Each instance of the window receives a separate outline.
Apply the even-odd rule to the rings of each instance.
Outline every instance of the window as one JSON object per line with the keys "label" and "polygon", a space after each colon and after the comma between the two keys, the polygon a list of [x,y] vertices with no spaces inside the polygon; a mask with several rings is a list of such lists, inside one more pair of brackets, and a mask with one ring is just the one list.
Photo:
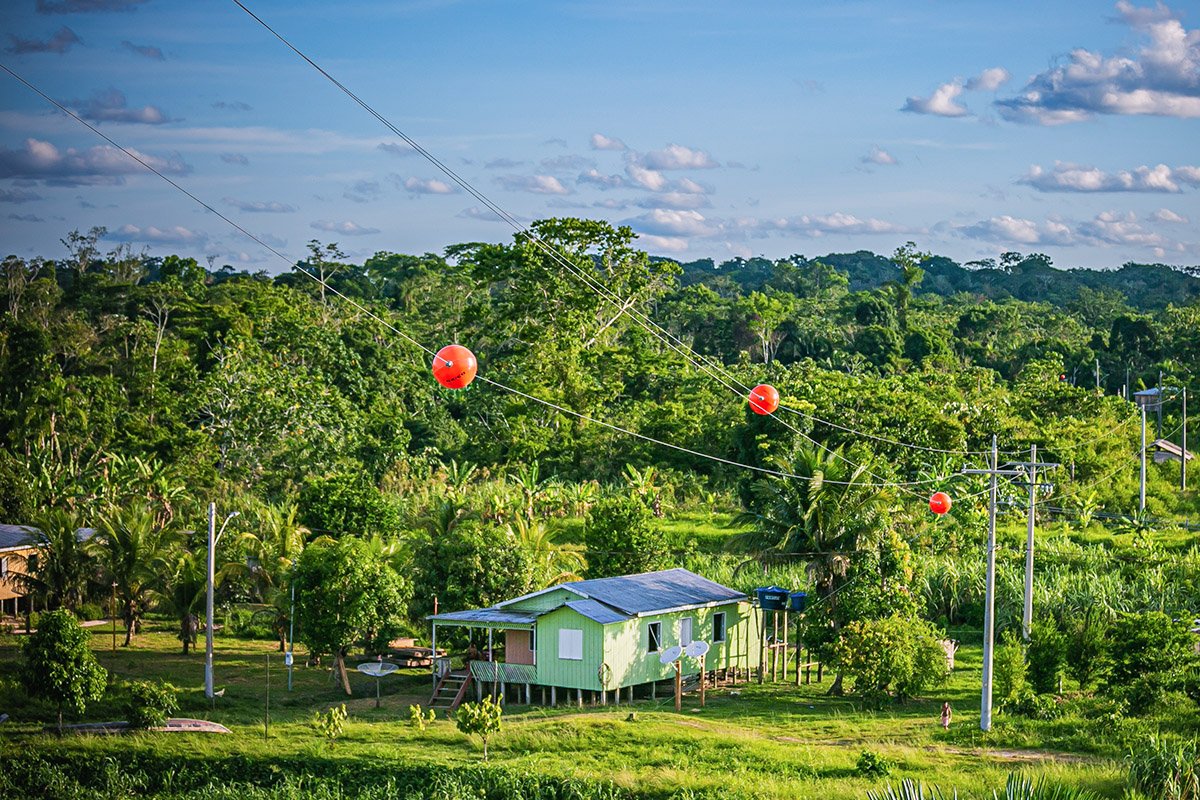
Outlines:
{"label": "window", "polygon": [[726,641],[726,612],[719,612],[713,615],[713,643]]}
{"label": "window", "polygon": [[679,642],[680,646],[685,647],[691,643],[693,639],[693,618],[685,618],[681,620],[680,633],[680,638]]}
{"label": "window", "polygon": [[657,652],[661,649],[661,622],[648,623],[648,652],[652,653]]}
{"label": "window", "polygon": [[531,628],[529,632],[529,649],[532,651],[536,651],[536,628]]}
{"label": "window", "polygon": [[581,661],[583,657],[582,652],[582,644],[583,642],[581,629],[560,629],[559,634],[559,660],[576,660]]}

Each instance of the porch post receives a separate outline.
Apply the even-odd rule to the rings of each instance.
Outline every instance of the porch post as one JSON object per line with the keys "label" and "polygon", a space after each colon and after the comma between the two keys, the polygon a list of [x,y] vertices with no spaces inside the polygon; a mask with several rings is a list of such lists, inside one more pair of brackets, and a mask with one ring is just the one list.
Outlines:
{"label": "porch post", "polygon": [[436,629],[436,621],[432,621],[431,652],[431,667],[432,681],[435,688],[438,682],[437,667]]}

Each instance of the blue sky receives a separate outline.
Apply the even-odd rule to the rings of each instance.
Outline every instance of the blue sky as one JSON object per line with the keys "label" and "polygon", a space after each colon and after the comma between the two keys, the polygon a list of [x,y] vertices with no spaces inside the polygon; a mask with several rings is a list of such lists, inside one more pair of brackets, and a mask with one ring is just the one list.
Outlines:
{"label": "blue sky", "polygon": [[[808,255],[864,249],[887,254],[906,241],[963,262],[1012,250],[1047,253],[1059,267],[1116,267],[1127,261],[1200,265],[1200,3],[838,1],[824,2],[454,2],[450,0],[244,0],[251,9],[505,211],[524,222],[551,216],[584,216],[632,226],[647,251],[680,259]],[[229,0],[7,0],[0,61],[282,252],[300,259],[309,239],[338,243],[357,262],[380,250],[417,254],[466,241],[508,241],[513,231],[299,59]],[[122,244],[277,273],[283,263],[0,72],[0,222],[6,254],[63,256],[58,240],[74,228],[107,227],[106,249]]]}

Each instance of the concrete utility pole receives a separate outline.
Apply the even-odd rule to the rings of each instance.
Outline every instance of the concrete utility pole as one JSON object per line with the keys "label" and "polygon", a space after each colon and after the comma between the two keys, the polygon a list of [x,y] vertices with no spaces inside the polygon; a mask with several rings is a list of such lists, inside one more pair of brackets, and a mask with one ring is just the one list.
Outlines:
{"label": "concrete utility pole", "polygon": [[1145,511],[1146,477],[1146,408],[1143,403],[1141,406],[1141,438],[1140,471],[1139,508],[1139,512]]}
{"label": "concrete utility pole", "polygon": [[229,521],[241,512],[232,512],[224,519],[219,532],[216,528],[216,504],[210,501],[208,513],[207,584],[206,607],[206,643],[205,666],[205,696],[210,700],[214,699],[213,679],[213,643],[215,572],[215,546]]}
{"label": "concrete utility pole", "polygon": [[1037,445],[1032,443],[1030,451],[1030,460],[1026,462],[1009,462],[1004,468],[1024,468],[1027,472],[1029,497],[1028,506],[1027,541],[1024,592],[1024,605],[1022,621],[1022,634],[1025,641],[1029,640],[1032,627],[1032,596],[1034,549],[1035,513],[1036,491],[1040,486],[1049,486],[1053,484],[1037,484],[1037,472],[1039,468],[1045,470],[1056,468],[1061,464],[1050,462],[1037,462]]}
{"label": "concrete utility pole", "polygon": [[981,711],[980,728],[985,732],[991,730],[993,667],[994,629],[995,614],[994,603],[995,599],[996,511],[998,487],[997,480],[1000,475],[1010,476],[1023,475],[1025,471],[1009,469],[1002,470],[998,468],[998,450],[997,439],[994,434],[989,468],[980,470],[963,469],[961,474],[984,474],[990,476],[989,511],[984,622],[984,658],[981,697]]}
{"label": "concrete utility pole", "polygon": [[1095,360],[1095,386],[1097,390],[1101,390],[1101,384],[1100,365],[1099,360],[1097,357]]}
{"label": "concrete utility pole", "polygon": [[1187,390],[1185,386],[1182,391],[1182,427],[1181,450],[1181,477],[1180,484],[1181,490],[1186,491],[1187,486],[1186,479],[1187,453]]}

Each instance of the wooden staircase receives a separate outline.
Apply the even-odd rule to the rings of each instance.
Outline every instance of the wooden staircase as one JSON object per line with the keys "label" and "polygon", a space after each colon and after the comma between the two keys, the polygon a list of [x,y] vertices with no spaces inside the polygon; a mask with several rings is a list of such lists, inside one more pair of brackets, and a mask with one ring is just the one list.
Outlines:
{"label": "wooden staircase", "polygon": [[471,683],[471,675],[469,671],[457,672],[451,671],[442,676],[435,688],[432,696],[428,704],[428,708],[436,710],[450,712],[456,709],[462,702]]}

